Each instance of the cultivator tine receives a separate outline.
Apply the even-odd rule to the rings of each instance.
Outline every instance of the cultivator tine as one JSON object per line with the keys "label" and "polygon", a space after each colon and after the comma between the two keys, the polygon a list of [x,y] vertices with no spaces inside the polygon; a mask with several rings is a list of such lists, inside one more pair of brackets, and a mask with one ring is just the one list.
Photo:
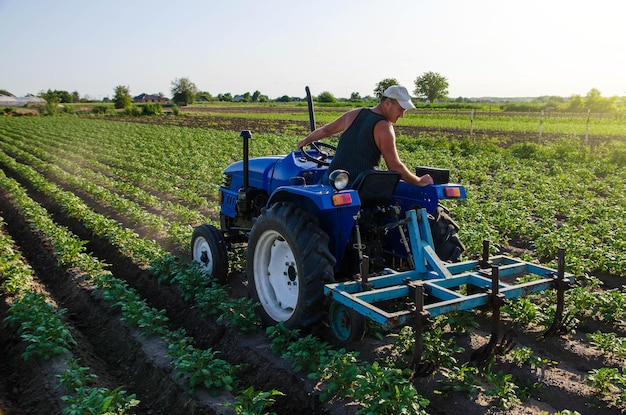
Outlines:
{"label": "cultivator tine", "polygon": [[483,240],[483,244],[482,255],[481,260],[479,266],[483,269],[487,269],[491,267],[492,265],[490,261],[489,242],[488,240]]}
{"label": "cultivator tine", "polygon": [[514,347],[514,343],[512,339],[512,331],[508,331],[499,341],[500,325],[500,309],[505,303],[505,296],[499,292],[499,268],[496,266],[491,266],[492,288],[488,293],[488,304],[490,304],[492,311],[492,329],[489,342],[473,352],[470,359],[472,362],[481,363],[489,360],[492,356],[506,353]]}
{"label": "cultivator tine", "polygon": [[558,253],[558,263],[557,274],[554,278],[553,285],[556,290],[557,298],[556,310],[552,324],[544,333],[537,337],[537,340],[544,340],[548,337],[566,334],[568,330],[569,322],[572,320],[568,313],[564,317],[564,299],[566,290],[572,287],[571,283],[565,276],[565,251],[563,248],[559,248]]}
{"label": "cultivator tine", "polygon": [[409,283],[409,287],[414,293],[415,304],[410,308],[413,315],[415,338],[415,342],[413,352],[413,357],[411,365],[412,370],[411,379],[417,377],[424,377],[428,376],[434,372],[436,368],[435,362],[429,361],[422,360],[423,350],[423,336],[424,330],[430,323],[430,313],[424,309],[424,288],[423,283],[418,281]]}

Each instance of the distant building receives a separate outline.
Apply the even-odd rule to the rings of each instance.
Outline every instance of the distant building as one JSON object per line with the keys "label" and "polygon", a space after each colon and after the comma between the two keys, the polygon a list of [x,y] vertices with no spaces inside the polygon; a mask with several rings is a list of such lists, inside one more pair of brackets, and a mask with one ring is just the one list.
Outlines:
{"label": "distant building", "polygon": [[160,103],[162,104],[169,103],[169,99],[168,98],[157,95],[152,95],[143,93],[133,98],[134,103]]}
{"label": "distant building", "polygon": [[41,98],[32,96],[22,97],[8,96],[4,95],[0,95],[0,106],[25,106],[30,104],[33,105],[45,105],[46,101]]}

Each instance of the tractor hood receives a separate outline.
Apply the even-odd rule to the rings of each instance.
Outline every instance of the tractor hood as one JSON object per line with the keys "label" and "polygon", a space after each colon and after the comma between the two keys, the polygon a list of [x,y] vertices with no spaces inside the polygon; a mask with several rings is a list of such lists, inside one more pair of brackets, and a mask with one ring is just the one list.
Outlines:
{"label": "tractor hood", "polygon": [[[302,178],[306,179],[306,184],[315,184],[319,182],[328,167],[319,167],[316,163],[305,160],[300,151],[296,150],[286,155],[270,156],[251,158],[248,163],[248,187],[262,189],[266,191],[270,194],[279,187],[288,185],[305,184],[301,182]],[[244,161],[238,161],[228,166],[224,171],[224,175],[229,177],[230,183],[227,187],[230,189],[238,189],[244,186]],[[293,182],[294,178],[300,178],[300,182]]]}

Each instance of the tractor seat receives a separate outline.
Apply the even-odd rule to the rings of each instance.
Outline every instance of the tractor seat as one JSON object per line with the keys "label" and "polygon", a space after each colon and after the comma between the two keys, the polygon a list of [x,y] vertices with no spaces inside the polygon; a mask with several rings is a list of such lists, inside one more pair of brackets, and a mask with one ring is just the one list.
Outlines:
{"label": "tractor seat", "polygon": [[361,172],[352,184],[352,188],[358,192],[362,207],[369,207],[384,204],[388,204],[394,193],[396,187],[400,179],[400,174],[395,171],[375,170],[372,169]]}

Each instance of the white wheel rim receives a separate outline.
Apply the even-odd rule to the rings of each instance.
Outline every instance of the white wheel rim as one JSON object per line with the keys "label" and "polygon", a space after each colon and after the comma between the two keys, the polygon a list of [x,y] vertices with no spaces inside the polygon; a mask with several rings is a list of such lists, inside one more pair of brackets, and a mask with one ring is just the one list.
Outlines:
{"label": "white wheel rim", "polygon": [[298,303],[299,291],[299,279],[294,254],[290,246],[277,231],[267,231],[261,235],[256,246],[254,261],[254,280],[259,300],[267,314],[275,321],[286,321],[292,316]]}
{"label": "white wheel rim", "polygon": [[204,272],[212,275],[213,269],[213,258],[210,246],[206,239],[203,237],[199,237],[195,239],[193,247],[193,260],[199,263]]}

